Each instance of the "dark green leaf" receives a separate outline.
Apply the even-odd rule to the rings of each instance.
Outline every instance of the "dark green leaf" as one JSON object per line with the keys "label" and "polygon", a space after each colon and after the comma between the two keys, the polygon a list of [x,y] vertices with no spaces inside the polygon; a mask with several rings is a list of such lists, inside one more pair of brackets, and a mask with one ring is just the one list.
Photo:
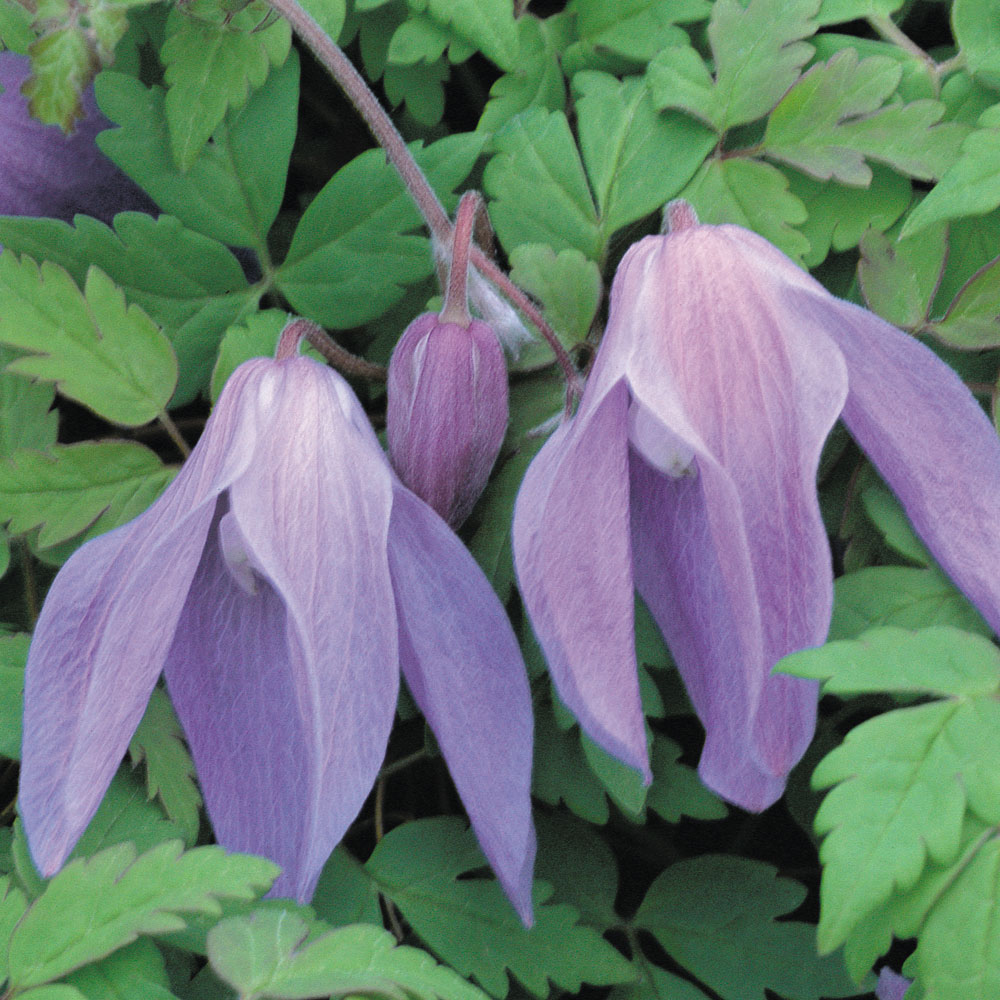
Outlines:
{"label": "dark green leaf", "polygon": [[157,947],[150,940],[140,939],[96,963],[83,967],[67,977],[67,982],[76,988],[89,1000],[177,1000],[171,991],[163,957]]}
{"label": "dark green leaf", "polygon": [[[987,348],[1000,345],[1000,256],[982,268],[968,280],[953,301],[943,319],[928,325],[928,329],[949,346],[966,350]],[[923,233],[921,239],[926,239],[927,234]]]}
{"label": "dark green leaf", "polygon": [[377,886],[359,862],[341,845],[336,848],[324,866],[310,905],[319,918],[334,926],[341,926],[357,923],[379,924],[382,919]]}
{"label": "dark green leaf", "polygon": [[[31,636],[27,634],[0,635],[0,756],[12,759],[20,759],[22,729],[21,725],[24,681],[24,670]],[[6,939],[0,934],[0,941]]]}

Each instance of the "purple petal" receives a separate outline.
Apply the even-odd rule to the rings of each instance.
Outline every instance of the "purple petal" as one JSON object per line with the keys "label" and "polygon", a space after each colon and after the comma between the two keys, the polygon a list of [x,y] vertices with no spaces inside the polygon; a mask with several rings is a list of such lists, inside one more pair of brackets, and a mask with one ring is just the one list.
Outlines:
{"label": "purple petal", "polygon": [[29,654],[26,672],[24,728],[19,807],[34,860],[44,876],[57,872],[94,814],[138,724],[170,646],[212,519],[216,496],[250,463],[255,429],[241,402],[241,390],[248,372],[244,369],[232,377],[189,460],[161,498],[137,519],[84,545],[71,557],[54,580],[40,615]]}
{"label": "purple petal", "polygon": [[43,124],[31,117],[20,89],[31,71],[28,57],[6,51],[0,54],[0,137],[0,214],[55,217],[68,222],[78,213],[92,215],[108,223],[116,212],[132,209],[149,211],[155,208],[147,196],[96,148],[94,136],[110,124],[97,110],[92,87],[88,87],[83,96],[84,118],[76,123],[75,132],[66,136],[58,126]]}
{"label": "purple petal", "polygon": [[1000,583],[996,555],[1000,548],[1000,440],[986,415],[953,370],[921,343],[860,307],[817,293],[795,294],[790,303],[801,312],[804,321],[821,325],[837,341],[848,363],[850,392],[842,415],[848,428],[900,500],[916,531],[955,584],[971,599],[995,631],[1000,632]]}
{"label": "purple petal", "polygon": [[634,592],[628,522],[629,497],[626,436],[628,400],[625,384],[611,385],[599,398],[592,393],[586,397],[577,416],[557,429],[528,468],[516,501],[513,524],[513,550],[520,591],[559,694],[591,739],[650,780],[643,713],[639,694],[634,643]]}
{"label": "purple petal", "polygon": [[912,984],[911,980],[895,972],[887,967],[883,967],[880,971],[875,993],[878,1000],[904,1000],[907,991]]}
{"label": "purple petal", "polygon": [[[252,389],[261,430],[251,467],[229,489],[232,514],[252,570],[264,578],[285,605],[287,645],[285,697],[293,697],[298,720],[282,730],[246,735],[247,741],[293,739],[300,730],[302,747],[296,765],[303,773],[293,789],[279,789],[277,772],[270,787],[276,796],[294,796],[303,819],[302,830],[281,833],[300,840],[257,849],[271,856],[295,854],[273,891],[289,892],[302,901],[310,896],[323,864],[364,802],[381,764],[395,711],[399,681],[396,616],[386,548],[392,498],[390,469],[359,403],[341,376],[309,359],[298,357],[280,362],[265,362]],[[218,816],[220,829],[232,829],[250,807],[235,802]],[[239,793],[225,784],[228,772],[220,771],[219,788],[212,790],[210,803]],[[195,658],[176,664],[178,673],[202,669]],[[209,755],[217,753],[212,730],[206,736]]]}
{"label": "purple petal", "polygon": [[697,476],[676,478],[652,468],[634,449],[630,461],[633,489],[633,543],[638,588],[663,631],[707,732],[701,771],[704,781],[725,797],[748,808],[761,809],[780,794],[782,781],[811,740],[815,717],[815,684],[769,674],[775,662],[789,652],[824,642],[833,601],[830,555],[816,495],[815,477],[822,445],[841,409],[847,390],[844,360],[828,337],[805,337],[781,293],[792,264],[759,239],[768,252],[745,249],[726,227],[698,227],[640,241],[623,259],[616,277],[602,363],[625,369],[635,402],[650,423],[659,422],[674,452],[694,454]]}
{"label": "purple petal", "polygon": [[531,924],[531,894],[535,844],[530,798],[533,728],[530,692],[519,647],[502,606],[475,561],[441,519],[403,486],[395,488],[389,539],[389,559],[398,611],[401,665],[412,694],[434,732],[481,846],[525,925]]}

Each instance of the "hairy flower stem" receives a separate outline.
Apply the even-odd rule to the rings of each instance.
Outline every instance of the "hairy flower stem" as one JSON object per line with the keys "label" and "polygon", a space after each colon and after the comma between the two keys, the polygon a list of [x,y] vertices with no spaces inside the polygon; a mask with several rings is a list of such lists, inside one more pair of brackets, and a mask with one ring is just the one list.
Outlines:
{"label": "hairy flower stem", "polygon": [[376,381],[385,382],[387,378],[387,369],[383,366],[370,362],[351,353],[335,342],[318,324],[303,318],[296,318],[287,323],[280,336],[275,356],[277,360],[286,360],[297,353],[300,341],[304,339],[316,349],[332,366],[347,375],[362,377]]}
{"label": "hairy flower stem", "polygon": [[[396,170],[422,215],[437,243],[446,247],[452,243],[452,227],[444,208],[408,149],[401,135],[360,74],[343,52],[296,0],[269,0],[271,6],[283,16],[331,74],[351,101]],[[567,382],[567,410],[581,391],[579,377],[568,354],[551,327],[525,293],[514,284],[498,265],[474,245],[470,252],[471,263],[508,298],[536,327],[548,343],[562,369]]]}
{"label": "hairy flower stem", "polygon": [[456,213],[451,255],[444,304],[440,317],[442,321],[457,324],[468,329],[471,319],[468,307],[467,291],[469,256],[472,246],[473,231],[477,215],[483,208],[483,199],[476,191],[469,191],[463,195]]}

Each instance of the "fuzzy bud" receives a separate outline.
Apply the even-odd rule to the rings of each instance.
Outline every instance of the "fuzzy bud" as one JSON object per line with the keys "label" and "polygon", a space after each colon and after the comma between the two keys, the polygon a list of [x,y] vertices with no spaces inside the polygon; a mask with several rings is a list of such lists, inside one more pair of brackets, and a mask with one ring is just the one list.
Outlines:
{"label": "fuzzy bud", "polygon": [[503,440],[508,417],[507,373],[503,351],[489,324],[473,319],[468,326],[442,320],[436,313],[426,313],[415,319],[401,336],[389,364],[387,428],[390,459],[403,482],[455,528],[466,519],[484,487]]}

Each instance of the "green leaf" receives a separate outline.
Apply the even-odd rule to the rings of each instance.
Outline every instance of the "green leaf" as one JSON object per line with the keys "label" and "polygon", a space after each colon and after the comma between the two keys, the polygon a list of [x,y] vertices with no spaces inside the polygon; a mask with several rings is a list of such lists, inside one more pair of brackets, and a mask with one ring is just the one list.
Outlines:
{"label": "green leaf", "polygon": [[19,923],[10,940],[10,984],[18,990],[45,983],[103,957],[135,940],[139,935],[161,933],[184,927],[183,913],[219,914],[219,900],[229,898],[249,900],[267,889],[279,870],[270,861],[245,855],[228,855],[215,845],[183,852],[179,840],[158,845],[139,857],[130,843],[108,848],[92,858],[71,861],[50,882]]}
{"label": "green leaf", "polygon": [[[0,879],[0,941],[5,943],[9,940],[16,925],[23,915],[29,904],[23,891],[12,885],[10,879],[5,876]],[[7,947],[0,947],[0,982],[6,981],[8,974]]]}
{"label": "green leaf", "polygon": [[410,65],[420,62],[434,63],[441,58],[453,36],[441,23],[427,15],[413,14],[399,26],[390,40],[387,56],[388,63],[403,65]]}
{"label": "green leaf", "polygon": [[165,109],[174,160],[183,172],[190,169],[204,146],[230,109],[242,109],[252,89],[261,87],[272,66],[281,65],[287,57],[291,42],[291,29],[285,20],[279,19],[262,30],[258,29],[269,8],[253,3],[229,17],[219,8],[220,22],[190,15],[184,8],[173,8],[166,22],[167,38],[161,50],[161,59],[165,68],[164,78],[168,86],[165,101]]}
{"label": "green leaf", "polygon": [[858,266],[858,280],[867,307],[895,325],[912,330],[922,327],[930,312],[934,294],[938,286],[947,256],[947,230],[942,222],[919,237],[893,241],[881,233],[870,231],[863,236],[859,246],[861,257]]}
{"label": "green leaf", "polygon": [[914,631],[893,627],[871,629],[857,639],[831,642],[823,646],[794,653],[781,659],[775,671],[823,681],[823,693],[850,695],[886,691],[915,694],[968,695],[986,695],[1000,688],[1000,651],[987,638],[948,626],[939,626]]}
{"label": "green leaf", "polygon": [[240,111],[230,111],[214,133],[213,142],[203,147],[187,173],[180,173],[173,160],[163,92],[160,88],[147,89],[138,81],[121,73],[101,73],[94,88],[102,112],[121,127],[100,132],[97,141],[101,150],[150,194],[162,210],[179,218],[186,226],[230,246],[253,247],[259,255],[267,256],[266,236],[281,206],[290,154],[296,131],[299,69],[298,59],[293,53],[280,69],[275,69]]}
{"label": "green leaf", "polygon": [[116,215],[113,230],[94,219],[78,215],[74,228],[56,220],[15,217],[0,218],[0,246],[63,266],[78,283],[82,283],[90,266],[95,264],[123,289],[129,302],[138,305],[159,325],[175,348],[180,372],[171,407],[191,402],[206,386],[222,332],[255,306],[263,288],[248,286],[241,266],[231,252],[220,243],[184,227],[176,218],[164,214],[155,219],[145,214],[129,212]]}
{"label": "green leaf", "polygon": [[793,259],[800,259],[809,249],[809,241],[791,226],[804,222],[807,216],[803,203],[788,190],[788,180],[779,170],[765,163],[739,157],[707,160],[680,196],[694,207],[701,222],[705,224],[733,223],[758,232]]}
{"label": "green leaf", "polygon": [[487,165],[483,177],[483,186],[492,199],[490,217],[501,241],[509,252],[522,243],[546,243],[556,252],[566,249],[576,249],[589,259],[598,260],[603,253],[604,241],[579,152],[565,116],[561,111],[549,112],[539,108],[532,108],[509,122],[493,139],[494,156]]}
{"label": "green leaf", "polygon": [[172,479],[175,470],[163,465],[155,453],[138,443],[119,441],[97,441],[66,445],[55,445],[47,452],[21,451],[0,463],[0,522],[9,520],[11,533],[22,534],[40,526],[38,544],[44,549],[72,538],[93,525],[92,535],[99,534],[127,521],[147,508]]}
{"label": "green leaf", "polygon": [[31,989],[18,995],[19,1000],[87,1000],[75,987],[66,984],[51,984]]}
{"label": "green leaf", "polygon": [[939,182],[909,216],[900,234],[901,238],[911,237],[931,224],[965,216],[985,214],[1000,205],[1000,128],[974,130],[963,142],[958,160],[944,173]]}
{"label": "green leaf", "polygon": [[61,1],[50,8],[49,15],[58,26],[32,42],[28,50],[31,57],[31,74],[22,87],[20,92],[27,98],[30,114],[44,123],[58,125],[67,133],[71,131],[76,120],[85,116],[80,98],[94,71],[94,56],[85,31],[76,23],[67,3]]}
{"label": "green leaf", "polygon": [[177,376],[177,363],[171,345],[145,313],[135,305],[126,307],[124,296],[107,275],[94,266],[88,270],[82,294],[68,272],[48,261],[39,266],[33,259],[8,252],[0,255],[0,288],[6,305],[0,319],[0,342],[31,353],[10,363],[8,370],[54,382],[61,393],[85,405],[111,422],[134,427],[148,422],[161,413],[173,391]]}
{"label": "green leaf", "polygon": [[842,744],[821,761],[813,776],[814,788],[836,787],[826,797],[816,817],[816,831],[826,836],[820,853],[824,868],[821,890],[821,915],[818,936],[820,949],[827,952],[842,943],[856,923],[886,901],[897,887],[904,891],[915,885],[929,859],[940,865],[955,860],[961,847],[962,821],[968,807],[990,824],[999,821],[998,795],[1000,787],[1000,705],[990,697],[960,698],[889,712],[852,729]]}
{"label": "green leaf", "polygon": [[[949,346],[965,350],[986,348],[1000,345],[1000,256],[977,271],[966,283],[950,305],[946,314],[941,320],[928,324],[927,329]],[[925,232],[920,239],[927,239]]]}
{"label": "green leaf", "polygon": [[346,0],[307,0],[300,5],[309,13],[331,39],[335,41],[339,38],[345,24],[347,9]]}
{"label": "green leaf", "polygon": [[648,89],[640,79],[634,78],[621,82],[606,73],[582,72],[573,77],[580,148],[596,201],[605,242],[620,228],[660,208],[687,183],[718,141],[710,130],[677,113],[658,114],[653,108]]}
{"label": "green leaf", "polygon": [[624,764],[597,745],[585,734],[581,733],[580,738],[585,758],[589,766],[616,805],[634,822],[640,821],[644,814],[647,789],[640,774],[634,769]]}
{"label": "green leaf", "polygon": [[683,44],[685,36],[675,25],[706,19],[711,12],[711,4],[704,0],[673,0],[669,3],[663,3],[658,0],[619,0],[611,5],[603,0],[577,0],[572,6],[581,43],[588,51],[610,52],[644,65],[664,48]]}
{"label": "green leaf", "polygon": [[91,1000],[177,1000],[170,990],[170,982],[163,957],[156,945],[146,939],[140,939],[100,961],[77,970],[67,977],[67,982]]}
{"label": "green leaf", "polygon": [[933,564],[933,559],[916,534],[897,499],[885,488],[880,485],[866,488],[862,491],[862,501],[866,514],[882,535],[887,545],[896,552],[918,565],[929,566]]}
{"label": "green leaf", "polygon": [[[432,257],[427,237],[410,233],[421,225],[421,218],[393,168],[388,165],[380,149],[366,151],[339,170],[310,204],[295,232],[287,258],[276,275],[276,284],[295,309],[328,327],[348,328],[378,317],[403,296],[404,286],[428,276],[432,270]],[[425,148],[411,147],[419,165],[440,195],[448,196],[468,175],[487,137],[479,133],[462,133],[442,139]]]}
{"label": "green leaf", "polygon": [[979,2],[979,0],[954,0],[951,12],[952,29],[968,69],[975,74],[983,74],[987,81],[995,85],[1000,81],[1000,13],[992,4]]}
{"label": "green leaf", "polygon": [[816,30],[814,19],[819,0],[752,0],[744,6],[739,0],[715,0],[708,28],[708,36],[715,67],[714,80],[694,49],[687,47],[668,47],[649,64],[648,75],[655,105],[659,108],[676,108],[699,118],[720,132],[737,125],[754,121],[766,115],[798,78],[800,70],[813,54],[813,47],[800,40],[810,37]]}
{"label": "green leaf", "polygon": [[437,965],[429,955],[413,947],[397,946],[392,935],[378,926],[356,925],[311,936],[309,924],[293,913],[259,910],[248,916],[225,919],[209,932],[207,941],[208,957],[217,974],[248,1000],[267,997],[297,1000],[323,995],[343,996],[368,993],[400,998],[415,997],[419,1000],[482,1000],[483,994],[447,968]]}
{"label": "green leaf", "polygon": [[842,23],[864,18],[882,16],[887,17],[899,9],[903,4],[905,0],[823,0],[817,18],[818,23],[822,25]]}
{"label": "green leaf", "polygon": [[383,82],[386,95],[394,108],[405,101],[407,112],[421,125],[430,130],[440,123],[444,112],[444,84],[449,79],[450,73],[448,62],[442,59],[432,63],[419,63],[409,66],[389,64],[385,67]]}
{"label": "green leaf", "polygon": [[194,780],[195,767],[184,742],[183,733],[166,692],[160,688],[154,688],[146,711],[129,744],[129,754],[134,765],[146,762],[146,787],[149,798],[158,797],[168,817],[179,825],[189,846],[197,839],[200,821],[201,795]]}
{"label": "green leaf", "polygon": [[840,956],[818,960],[815,953],[814,927],[797,921],[774,919],[799,907],[806,894],[804,886],[779,876],[776,869],[765,863],[733,856],[706,855],[673,864],[652,883],[634,919],[635,925],[652,933],[671,958],[727,1000],[765,1000],[765,988],[793,1000],[817,1000],[821,997],[855,996],[857,988],[844,969]]}
{"label": "green leaf", "polygon": [[893,58],[876,56],[859,61],[854,48],[844,48],[825,63],[814,66],[786,93],[770,115],[761,148],[764,155],[786,162],[824,181],[831,178],[850,185],[867,186],[873,177],[865,158],[881,161],[902,172],[928,181],[940,177],[955,159],[954,150],[966,132],[966,127],[956,123],[937,124],[946,108],[938,102],[926,100],[881,107],[898,86],[903,68]]}
{"label": "green leaf", "polygon": [[535,923],[530,931],[523,927],[495,880],[459,878],[463,874],[482,868],[486,863],[470,830],[455,816],[409,822],[391,831],[377,846],[366,867],[426,945],[463,976],[473,976],[493,997],[504,998],[509,991],[508,969],[530,993],[542,998],[549,993],[549,982],[575,993],[583,982],[605,985],[632,979],[632,968],[622,955],[592,929],[576,924],[577,912],[570,906],[546,903],[552,888],[538,883],[534,897]]}
{"label": "green leaf", "polygon": [[[518,33],[512,4],[505,0],[425,0],[428,14],[443,24],[449,25],[475,45],[477,49],[502,69],[509,71],[516,69],[519,52]],[[418,6],[411,0],[411,6]]]}
{"label": "green leaf", "polygon": [[653,743],[651,762],[654,778],[646,799],[647,806],[668,822],[677,823],[684,816],[705,820],[723,819],[728,813],[727,805],[703,785],[694,769],[678,761],[682,751],[680,746],[666,737],[657,734]]}
{"label": "green leaf", "polygon": [[58,414],[52,409],[55,393],[53,386],[4,370],[7,364],[19,357],[18,353],[0,345],[0,459],[22,449],[45,449],[55,442],[58,425]]}
{"label": "green leaf", "polygon": [[341,844],[334,851],[324,866],[312,898],[310,905],[320,919],[334,926],[341,926],[357,923],[379,924],[382,919],[377,886],[362,866]]}
{"label": "green leaf", "polygon": [[[0,756],[12,759],[20,759],[22,727],[22,711],[24,680],[24,670],[31,636],[27,634],[0,635]],[[0,934],[0,941],[6,939]]]}
{"label": "green leaf", "polygon": [[32,28],[32,15],[26,7],[14,0],[0,0],[0,41],[6,48],[23,55],[27,54],[30,44],[35,40],[36,36]]}
{"label": "green leaf", "polygon": [[853,638],[872,627],[890,625],[913,629],[937,625],[951,625],[962,630],[989,636],[992,632],[979,613],[942,573],[934,567],[924,569],[895,566],[868,567],[835,580],[835,603],[829,636],[831,640]]}

